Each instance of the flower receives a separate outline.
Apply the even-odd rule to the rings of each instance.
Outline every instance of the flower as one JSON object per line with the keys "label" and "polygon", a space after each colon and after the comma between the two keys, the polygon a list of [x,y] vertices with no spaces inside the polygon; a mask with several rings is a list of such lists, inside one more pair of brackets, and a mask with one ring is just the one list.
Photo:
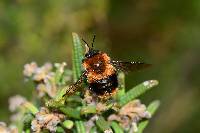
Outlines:
{"label": "flower", "polygon": [[18,133],[18,130],[16,126],[12,126],[8,127],[7,126],[4,122],[0,122],[0,133]]}
{"label": "flower", "polygon": [[55,81],[55,75],[52,71],[52,73],[49,73],[44,79],[44,83],[46,88],[46,92],[50,97],[54,97],[55,96],[58,89],[57,88]]}
{"label": "flower", "polygon": [[7,128],[5,123],[4,122],[0,122],[0,132],[3,133],[9,133],[8,129]]}
{"label": "flower", "polygon": [[33,75],[34,73],[33,78],[33,80],[39,82],[45,79],[48,74],[51,70],[52,68],[52,64],[50,63],[46,63],[41,67],[37,67],[34,72]]}
{"label": "flower", "polygon": [[67,64],[64,62],[62,63],[55,63],[55,67],[57,68],[60,73],[64,73],[64,68]]}
{"label": "flower", "polygon": [[31,62],[30,64],[26,64],[25,63],[23,72],[24,76],[28,77],[32,77],[34,81],[40,82],[41,81],[45,78],[47,74],[51,71],[53,67],[51,63],[45,63],[43,66],[39,67],[38,66],[35,62]]}
{"label": "flower", "polygon": [[41,83],[36,86],[37,93],[40,98],[44,96],[46,92],[46,88],[45,84]]}
{"label": "flower", "polygon": [[65,116],[62,114],[56,113],[52,113],[46,108],[44,107],[43,106],[37,114],[36,112],[35,119],[32,120],[31,124],[31,128],[33,132],[39,133],[41,130],[41,129],[45,128],[43,129],[47,129],[51,132],[55,132],[57,128],[57,124],[64,120]]}
{"label": "flower", "polygon": [[31,77],[35,71],[38,67],[36,63],[34,62],[29,63],[31,64],[26,64],[24,65],[24,69],[23,74],[27,77]]}
{"label": "flower", "polygon": [[119,115],[123,116],[127,116],[131,118],[132,119],[137,122],[138,121],[142,119],[143,118],[149,118],[151,117],[150,113],[146,110],[146,106],[143,104],[141,104],[140,100],[135,100],[130,102],[120,109],[119,114]]}
{"label": "flower", "polygon": [[137,124],[141,119],[145,118],[149,118],[151,117],[150,113],[146,110],[146,106],[143,104],[141,104],[140,100],[135,100],[133,101],[132,101],[127,104],[121,108],[117,114],[113,114],[108,117],[109,122],[110,121],[114,121],[112,120],[118,121],[123,128],[130,128],[130,126],[133,131],[137,131]]}
{"label": "flower", "polygon": [[92,116],[86,123],[85,121],[86,132],[89,133],[91,129],[95,124],[95,121],[98,120],[99,116],[98,118],[98,115],[96,115]]}
{"label": "flower", "polygon": [[12,112],[16,111],[21,105],[27,101],[25,98],[19,95],[15,95],[17,96],[14,96],[10,98],[9,99],[9,110]]}

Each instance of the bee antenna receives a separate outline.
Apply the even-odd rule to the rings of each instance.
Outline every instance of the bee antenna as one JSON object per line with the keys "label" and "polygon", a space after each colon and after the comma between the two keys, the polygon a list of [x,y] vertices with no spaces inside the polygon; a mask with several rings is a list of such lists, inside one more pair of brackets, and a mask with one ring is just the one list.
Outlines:
{"label": "bee antenna", "polygon": [[92,49],[94,46],[94,40],[95,42],[96,35],[94,35],[93,38],[92,45]]}
{"label": "bee antenna", "polygon": [[88,43],[82,38],[82,41],[89,47]]}

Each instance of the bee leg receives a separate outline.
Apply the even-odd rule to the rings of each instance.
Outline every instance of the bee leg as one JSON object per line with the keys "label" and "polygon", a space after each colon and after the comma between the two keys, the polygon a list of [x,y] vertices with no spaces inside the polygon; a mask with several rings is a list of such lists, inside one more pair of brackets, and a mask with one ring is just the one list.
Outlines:
{"label": "bee leg", "polygon": [[86,74],[86,72],[83,72],[83,73],[80,77],[78,81],[77,81],[73,84],[67,89],[65,94],[62,96],[64,97],[68,95],[73,95],[78,89],[79,88],[80,88]]}

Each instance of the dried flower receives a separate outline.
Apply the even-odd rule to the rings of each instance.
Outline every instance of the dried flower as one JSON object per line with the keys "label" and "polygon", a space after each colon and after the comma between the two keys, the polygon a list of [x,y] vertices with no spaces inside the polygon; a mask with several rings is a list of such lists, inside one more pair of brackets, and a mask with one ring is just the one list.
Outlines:
{"label": "dried flower", "polygon": [[131,119],[136,121],[136,122],[142,119],[143,118],[149,118],[151,117],[149,112],[146,110],[146,106],[143,104],[141,104],[140,100],[135,100],[130,102],[120,109],[119,114],[119,115],[123,116],[127,116],[131,118]]}
{"label": "dried flower", "polygon": [[27,77],[31,77],[35,71],[38,67],[36,63],[34,62],[29,63],[31,64],[26,64],[24,65],[24,69],[23,74]]}
{"label": "dried flower", "polygon": [[57,124],[61,122],[65,117],[63,114],[55,113],[50,113],[50,111],[46,108],[42,107],[40,111],[41,112],[36,113],[35,118],[32,122],[31,124],[31,128],[33,132],[39,133],[41,130],[41,129],[45,128],[43,129],[47,129],[51,132],[55,132],[57,128]]}
{"label": "dried flower", "polygon": [[145,118],[149,118],[151,117],[150,113],[146,110],[146,106],[143,104],[138,100],[135,100],[130,102],[124,106],[119,110],[118,114],[113,114],[108,117],[109,122],[110,121],[114,121],[112,120],[118,121],[123,128],[128,128],[132,127],[134,131],[137,130],[137,129],[135,125],[138,122],[142,119]]}
{"label": "dried flower", "polygon": [[91,94],[88,89],[86,89],[84,95],[84,100],[88,105],[92,105],[96,104],[96,100]]}
{"label": "dried flower", "polygon": [[51,72],[52,73],[50,73],[47,75],[46,76],[44,79],[45,89],[46,87],[46,92],[50,97],[54,97],[55,96],[57,91],[57,87],[55,81],[55,74]]}
{"label": "dried flower", "polygon": [[16,126],[12,126],[8,127],[7,126],[4,122],[0,122],[0,133],[18,133],[18,130]]}
{"label": "dried flower", "polygon": [[105,129],[104,133],[112,133],[114,132],[110,129],[106,130]]}
{"label": "dried flower", "polygon": [[95,125],[95,121],[98,120],[98,116],[96,115],[94,115],[94,116],[90,118],[86,123],[85,121],[86,132],[89,133],[92,127]]}
{"label": "dried flower", "polygon": [[9,133],[8,129],[7,128],[5,123],[4,122],[0,122],[0,132],[3,133]]}
{"label": "dried flower", "polygon": [[96,108],[97,112],[102,112],[106,110],[107,108],[106,104],[104,103],[97,103]]}
{"label": "dried flower", "polygon": [[40,98],[44,96],[46,92],[46,88],[45,84],[41,83],[36,86],[37,93]]}
{"label": "dried flower", "polygon": [[34,72],[33,79],[34,80],[38,82],[44,80],[45,78],[51,70],[52,68],[52,64],[48,63],[45,64],[41,67],[36,68]]}
{"label": "dried flower", "polygon": [[62,63],[55,63],[55,67],[57,68],[60,73],[64,73],[64,68],[67,64],[64,62]]}
{"label": "dried flower", "polygon": [[15,95],[17,96],[14,96],[10,98],[9,99],[9,110],[12,112],[16,111],[21,105],[27,101],[25,98],[19,95]]}

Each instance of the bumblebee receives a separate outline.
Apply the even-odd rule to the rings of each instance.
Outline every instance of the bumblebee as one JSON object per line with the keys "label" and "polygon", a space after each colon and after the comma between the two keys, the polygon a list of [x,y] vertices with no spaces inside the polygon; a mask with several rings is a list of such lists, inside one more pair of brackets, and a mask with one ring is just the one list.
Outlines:
{"label": "bumblebee", "polygon": [[84,71],[77,82],[69,87],[69,88],[66,94],[71,94],[75,92],[81,85],[85,78],[88,84],[88,87],[91,93],[102,99],[103,99],[107,98],[111,96],[117,91],[118,85],[118,80],[117,76],[119,71],[127,72],[132,71],[138,70],[149,67],[150,65],[151,64],[146,64],[142,62],[131,62],[117,61],[113,60],[109,57],[107,53],[97,50],[95,50],[93,46],[95,38],[95,35],[92,42],[92,47],[90,47],[86,41],[82,39],[84,41],[86,50],[84,60],[83,58],[82,63],[84,70]]}

